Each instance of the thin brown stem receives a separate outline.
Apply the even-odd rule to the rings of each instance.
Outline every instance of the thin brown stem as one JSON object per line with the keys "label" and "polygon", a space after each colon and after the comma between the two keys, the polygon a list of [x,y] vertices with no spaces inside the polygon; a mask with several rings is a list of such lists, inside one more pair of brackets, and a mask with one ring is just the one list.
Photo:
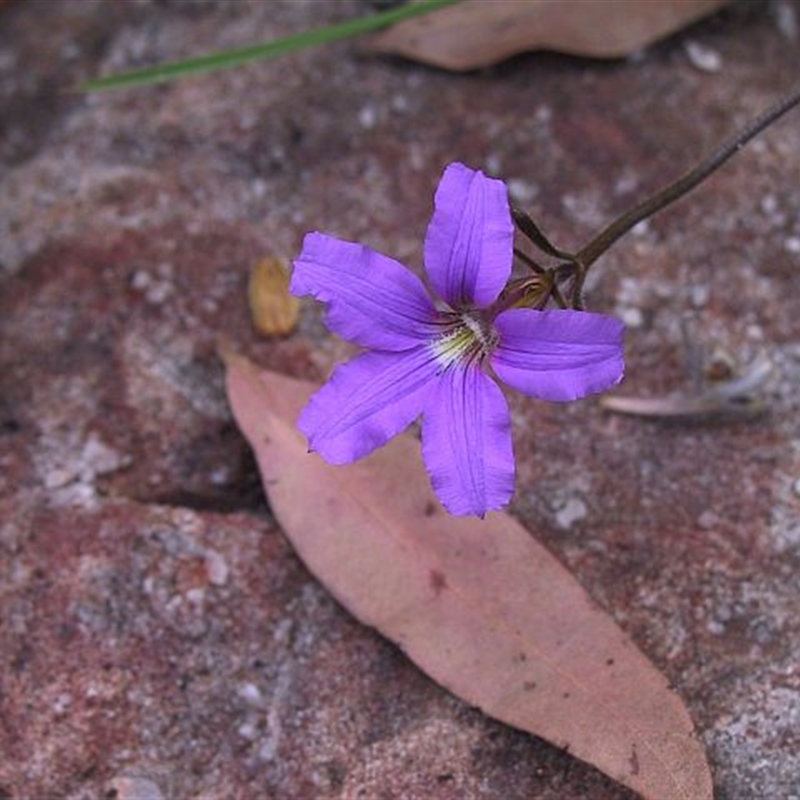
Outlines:
{"label": "thin brown stem", "polygon": [[521,232],[537,247],[546,254],[562,260],[569,260],[573,258],[574,254],[564,251],[552,244],[535,222],[527,213],[512,205],[511,210],[512,216],[515,223]]}
{"label": "thin brown stem", "polygon": [[764,112],[746,127],[729,138],[702,161],[660,191],[623,214],[612,222],[577,253],[574,259],[578,266],[578,275],[576,279],[577,293],[581,290],[586,273],[594,261],[622,236],[638,223],[656,213],[685,195],[737,153],[744,145],[800,102],[800,84],[788,94]]}
{"label": "thin brown stem", "polygon": [[517,247],[514,247],[513,252],[515,256],[534,272],[537,274],[545,274],[545,268]]}

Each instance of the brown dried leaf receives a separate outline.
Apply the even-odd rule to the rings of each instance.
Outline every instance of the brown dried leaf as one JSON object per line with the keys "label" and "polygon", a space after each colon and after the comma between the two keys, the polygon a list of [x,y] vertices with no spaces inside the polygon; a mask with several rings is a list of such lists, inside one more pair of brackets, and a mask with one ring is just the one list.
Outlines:
{"label": "brown dried leaf", "polygon": [[330,466],[308,450],[294,423],[313,386],[274,373],[260,372],[246,359],[228,354],[228,394],[238,424],[253,446],[273,511],[304,562],[340,602],[365,624],[377,629],[403,649],[416,664],[440,684],[489,715],[551,741],[652,800],[706,800],[712,798],[710,773],[687,711],[662,676],[588,596],[566,569],[510,516],[496,512],[483,521],[446,516],[437,503],[420,460],[418,441],[403,435],[367,459],[349,466]]}
{"label": "brown dried leaf", "polygon": [[636,51],[692,23],[725,5],[728,0],[573,0],[464,0],[453,6],[444,8],[431,15],[408,20],[372,36],[366,45],[371,51],[396,54],[455,71],[486,67],[522,52],[542,49],[576,55],[604,58],[617,58]]}
{"label": "brown dried leaf", "polygon": [[251,272],[248,290],[248,296],[254,325],[259,332],[268,335],[286,335],[294,329],[299,315],[299,300],[289,293],[289,271],[287,263],[282,259],[267,256],[255,264]]}

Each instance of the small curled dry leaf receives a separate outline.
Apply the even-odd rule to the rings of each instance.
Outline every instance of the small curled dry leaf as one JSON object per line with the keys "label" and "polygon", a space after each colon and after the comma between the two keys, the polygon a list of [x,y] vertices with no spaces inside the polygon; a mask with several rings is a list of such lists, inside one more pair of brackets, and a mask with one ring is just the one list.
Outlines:
{"label": "small curled dry leaf", "polygon": [[299,300],[289,293],[289,268],[286,260],[271,256],[263,258],[255,264],[251,272],[248,290],[249,303],[254,325],[259,332],[269,336],[289,334],[295,327],[299,313]]}

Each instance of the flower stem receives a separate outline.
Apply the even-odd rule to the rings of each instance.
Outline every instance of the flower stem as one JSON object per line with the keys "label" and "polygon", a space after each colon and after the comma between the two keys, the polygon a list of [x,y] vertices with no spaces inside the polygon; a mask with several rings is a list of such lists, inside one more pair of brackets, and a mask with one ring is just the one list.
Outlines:
{"label": "flower stem", "polygon": [[525,212],[513,205],[511,205],[512,218],[519,229],[529,240],[543,252],[548,255],[564,260],[570,261],[574,259],[574,254],[562,250],[553,245],[530,216]]}
{"label": "flower stem", "polygon": [[515,257],[519,259],[529,268],[534,272],[539,275],[545,274],[547,270],[539,264],[532,258],[515,246],[513,252]]}
{"label": "flower stem", "polygon": [[742,130],[730,137],[702,161],[651,197],[638,204],[613,221],[578,252],[574,259],[578,267],[574,297],[579,295],[587,272],[592,263],[620,238],[639,222],[651,216],[685,195],[720,167],[749,141],[794,107],[800,102],[800,83],[793,90],[769,108]]}

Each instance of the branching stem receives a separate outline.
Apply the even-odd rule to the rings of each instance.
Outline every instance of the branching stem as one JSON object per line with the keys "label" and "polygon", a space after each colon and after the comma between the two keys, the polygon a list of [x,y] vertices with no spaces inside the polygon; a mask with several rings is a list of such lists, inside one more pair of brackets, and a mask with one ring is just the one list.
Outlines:
{"label": "branching stem", "polygon": [[[582,292],[587,273],[594,262],[620,238],[641,221],[648,218],[684,196],[713,173],[752,139],[794,107],[800,102],[800,83],[786,95],[765,111],[747,126],[730,137],[709,155],[670,184],[624,213],[609,224],[576,253],[569,253],[554,246],[528,215],[519,209],[512,207],[512,215],[519,230],[544,253],[562,260],[553,285],[552,296],[558,303],[558,282],[572,278],[569,294],[572,308],[583,309]],[[536,271],[544,269],[528,258],[530,267]]]}

